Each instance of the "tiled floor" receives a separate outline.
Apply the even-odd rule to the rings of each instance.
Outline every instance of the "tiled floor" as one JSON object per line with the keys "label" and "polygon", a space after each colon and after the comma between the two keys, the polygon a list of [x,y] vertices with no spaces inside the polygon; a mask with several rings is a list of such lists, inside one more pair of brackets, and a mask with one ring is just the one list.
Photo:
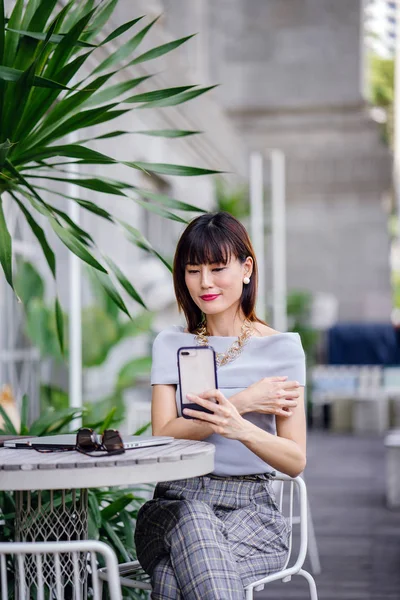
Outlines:
{"label": "tiled floor", "polygon": [[[322,569],[321,574],[315,577],[320,600],[400,600],[400,512],[387,509],[385,505],[385,460],[383,439],[376,437],[357,437],[318,432],[309,434],[308,463],[305,475]],[[277,582],[269,585],[261,592],[255,594],[255,600],[301,600],[309,598],[308,585],[303,578],[296,577],[288,583]],[[308,558],[304,568],[311,570]]]}

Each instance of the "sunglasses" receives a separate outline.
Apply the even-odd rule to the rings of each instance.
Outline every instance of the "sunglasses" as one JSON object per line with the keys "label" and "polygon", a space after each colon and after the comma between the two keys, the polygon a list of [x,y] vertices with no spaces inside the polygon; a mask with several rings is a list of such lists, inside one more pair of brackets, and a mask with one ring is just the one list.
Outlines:
{"label": "sunglasses", "polygon": [[40,449],[34,446],[35,451],[42,453],[63,452],[74,450],[86,455],[96,457],[101,457],[125,453],[124,445],[120,434],[118,430],[106,429],[102,435],[98,434],[91,428],[80,428],[77,433],[75,446],[67,448]]}
{"label": "sunglasses", "polygon": [[[107,456],[117,454],[121,454],[125,452],[124,445],[120,434],[118,430],[110,429],[105,429],[102,435],[97,434],[92,428],[80,428],[77,433],[75,449],[80,452],[92,456]],[[105,454],[99,454],[99,451],[105,451]]]}

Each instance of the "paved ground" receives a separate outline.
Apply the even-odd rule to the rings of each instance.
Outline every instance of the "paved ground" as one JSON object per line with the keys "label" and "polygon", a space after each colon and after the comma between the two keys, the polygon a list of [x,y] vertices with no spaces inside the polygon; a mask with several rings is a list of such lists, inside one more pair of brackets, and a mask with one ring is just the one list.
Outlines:
{"label": "paved ground", "polygon": [[[306,479],[322,569],[321,574],[315,577],[320,600],[400,600],[400,512],[387,509],[385,505],[384,486],[385,468],[383,438],[346,436],[320,432],[309,434],[309,447]],[[301,600],[309,598],[308,585],[303,578],[297,577],[288,583],[276,582],[267,586],[264,591],[255,594],[255,600]],[[308,559],[304,567],[311,570]]]}

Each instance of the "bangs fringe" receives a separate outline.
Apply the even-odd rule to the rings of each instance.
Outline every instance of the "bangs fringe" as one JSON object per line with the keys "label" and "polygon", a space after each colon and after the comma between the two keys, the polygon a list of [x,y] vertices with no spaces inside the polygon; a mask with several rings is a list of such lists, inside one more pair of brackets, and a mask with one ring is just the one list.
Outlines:
{"label": "bangs fringe", "polygon": [[194,265],[207,264],[222,264],[226,265],[230,260],[234,251],[234,244],[229,242],[226,238],[226,235],[221,234],[218,230],[210,230],[204,231],[192,232],[192,238],[189,242],[187,252],[187,259],[186,264]]}

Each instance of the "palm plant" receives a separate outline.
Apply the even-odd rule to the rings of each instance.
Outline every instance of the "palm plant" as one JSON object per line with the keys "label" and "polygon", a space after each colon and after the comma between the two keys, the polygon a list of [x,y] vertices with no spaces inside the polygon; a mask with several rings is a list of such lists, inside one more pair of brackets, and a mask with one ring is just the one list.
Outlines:
{"label": "palm plant", "polygon": [[[99,165],[110,166],[120,163],[132,169],[164,175],[198,176],[217,172],[207,169],[173,164],[121,161],[89,147],[90,141],[132,134],[177,138],[200,133],[196,131],[171,130],[129,131],[115,130],[87,139],[77,137],[82,129],[103,124],[139,108],[163,107],[181,104],[206,92],[213,87],[181,86],[132,94],[132,90],[148,79],[150,74],[121,81],[117,76],[125,69],[131,70],[141,63],[160,57],[184,44],[191,36],[184,37],[139,53],[137,48],[155,24],[157,18],[139,29],[145,17],[138,17],[120,26],[106,36],[102,32],[119,0],[69,0],[61,9],[57,7],[57,0],[16,0],[9,18],[5,17],[4,0],[0,0],[0,260],[7,282],[14,288],[12,239],[7,227],[2,202],[6,192],[22,213],[41,247],[52,276],[57,279],[56,257],[37,218],[37,213],[43,215],[56,235],[68,249],[89,265],[98,281],[115,304],[130,316],[118,287],[124,289],[135,301],[144,306],[143,301],[132,284],[110,258],[100,253],[91,235],[71,219],[69,215],[52,204],[48,197],[54,195],[78,204],[84,209],[120,227],[132,243],[157,256],[170,268],[168,261],[157,253],[137,228],[113,216],[97,203],[60,191],[60,184],[70,182],[82,189],[129,198],[153,212],[169,219],[185,222],[175,211],[201,211],[196,207],[113,178],[84,173],[72,178],[68,164]],[[120,36],[133,30],[137,31],[86,75],[89,60],[98,48],[120,43]],[[59,342],[63,348],[63,320],[61,307],[57,296],[54,304]],[[71,134],[78,139],[73,143],[65,142],[65,137]]]}
{"label": "palm plant", "polygon": [[[112,546],[121,562],[131,561],[136,558],[134,539],[134,530],[138,511],[149,495],[153,487],[150,483],[142,486],[128,489],[104,488],[89,490],[88,513],[88,535],[90,539],[98,539]],[[16,430],[7,413],[0,404],[0,416],[3,420],[3,424],[0,430],[0,434],[43,436],[70,432],[70,426],[73,420],[85,415],[85,409],[69,407],[59,411],[50,406],[45,414],[29,425],[28,417],[29,401],[28,396],[23,396],[21,404],[21,421],[20,428]],[[10,542],[15,540],[15,500],[13,492],[0,491],[0,542]],[[107,428],[118,424],[115,407],[99,422],[87,421],[87,426],[102,432]],[[67,506],[72,502],[72,493],[67,494],[64,501],[61,492],[57,491],[51,497],[53,507],[59,506],[62,502],[66,502]],[[9,589],[13,587],[11,583],[15,577],[15,566],[12,561],[7,564],[7,574]],[[146,597],[145,594],[126,590],[123,597],[137,599]],[[43,492],[41,496],[43,509],[50,502],[50,492]],[[32,500],[35,504],[37,492],[32,492]],[[133,433],[139,436],[146,428]]]}

